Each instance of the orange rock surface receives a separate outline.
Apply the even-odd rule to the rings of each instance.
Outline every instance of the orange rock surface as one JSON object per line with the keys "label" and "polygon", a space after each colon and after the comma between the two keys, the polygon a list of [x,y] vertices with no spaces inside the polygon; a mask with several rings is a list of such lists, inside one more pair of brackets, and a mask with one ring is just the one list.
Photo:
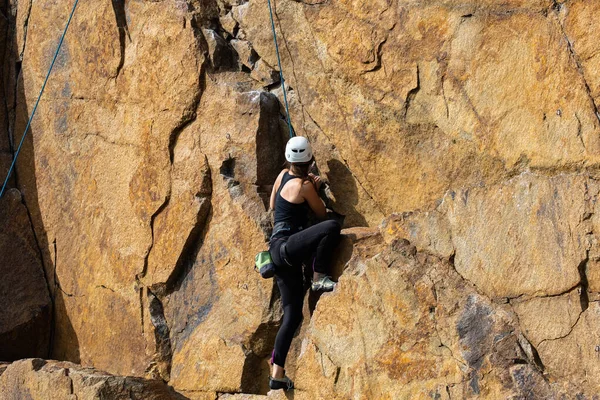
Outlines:
{"label": "orange rock surface", "polygon": [[[393,0],[280,0],[272,2],[294,131],[312,141],[328,207],[344,217],[344,235],[331,270],[340,283],[332,294],[307,294],[303,323],[294,341],[287,370],[296,383],[296,399],[331,398],[376,399],[421,398],[592,398],[600,389],[598,370],[600,263],[598,232],[600,128],[599,3],[582,0],[433,1]],[[33,242],[20,252],[0,227],[0,249],[39,280],[54,307],[44,332],[52,358],[82,364],[82,368],[28,360],[11,364],[0,377],[0,386],[19,394],[26,386],[42,397],[48,382],[65,381],[64,370],[93,367],[113,374],[165,381],[186,398],[277,399],[283,394],[267,390],[268,361],[281,317],[278,289],[253,271],[253,255],[266,248],[272,225],[267,198],[284,161],[282,151],[289,134],[266,0],[99,0],[79,5],[10,184],[20,211],[2,216]],[[21,136],[73,2],[13,0],[1,8],[4,107],[0,110],[0,169],[4,171]],[[81,391],[78,398],[93,398],[95,392]]]}

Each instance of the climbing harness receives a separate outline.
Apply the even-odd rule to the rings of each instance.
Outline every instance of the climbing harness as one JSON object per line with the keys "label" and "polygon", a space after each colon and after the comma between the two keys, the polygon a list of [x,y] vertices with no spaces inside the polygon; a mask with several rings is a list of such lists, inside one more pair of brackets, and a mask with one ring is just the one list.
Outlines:
{"label": "climbing harness", "polygon": [[75,0],[73,7],[64,30],[58,45],[44,82],[41,89],[36,102],[33,108],[29,119],[19,145],[15,153],[10,167],[1,190],[0,191],[0,199],[3,195],[17,160],[17,158],[20,152],[26,136],[28,132],[32,121],[49,78],[62,45],[68,29],[78,4],[79,0]]}
{"label": "climbing harness", "polygon": [[283,71],[281,63],[279,50],[276,33],[274,22],[273,13],[271,4],[271,0],[268,0],[268,4],[273,35],[275,47],[279,69],[280,79],[283,90],[284,101],[287,115],[287,120],[290,138],[295,136],[291,123],[291,118],[288,104],[284,78]]}

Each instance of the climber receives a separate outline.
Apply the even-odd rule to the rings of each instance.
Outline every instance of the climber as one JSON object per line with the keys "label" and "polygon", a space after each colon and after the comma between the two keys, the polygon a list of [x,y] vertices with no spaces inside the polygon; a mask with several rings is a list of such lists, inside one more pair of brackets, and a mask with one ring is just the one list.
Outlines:
{"label": "climber", "polygon": [[[333,220],[326,220],[327,214],[324,204],[317,193],[322,182],[319,177],[309,172],[314,160],[310,144],[306,138],[297,136],[290,139],[286,145],[285,156],[289,166],[281,172],[275,182],[270,199],[270,208],[275,211],[273,233],[271,238],[269,251],[276,267],[275,278],[280,291],[283,309],[283,321],[276,337],[272,360],[273,370],[269,382],[270,389],[293,389],[293,382],[285,375],[284,364],[293,336],[301,321],[304,293],[302,264],[312,267],[312,279],[311,290],[327,292],[335,289],[335,284],[327,274],[332,252],[339,240],[341,227],[339,223]],[[323,221],[307,228],[309,207],[318,218]]]}

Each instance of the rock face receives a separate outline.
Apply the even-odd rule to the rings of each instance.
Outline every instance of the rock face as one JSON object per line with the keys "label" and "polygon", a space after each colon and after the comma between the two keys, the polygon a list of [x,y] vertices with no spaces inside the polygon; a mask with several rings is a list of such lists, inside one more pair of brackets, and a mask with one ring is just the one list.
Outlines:
{"label": "rock face", "polygon": [[147,381],[142,379],[113,376],[106,373],[88,368],[84,368],[68,362],[45,361],[40,359],[28,359],[16,362],[8,366],[0,376],[0,391],[5,399],[20,399],[25,398],[34,400],[97,399],[147,399],[151,400],[186,399],[181,395],[176,393],[161,381]]}
{"label": "rock face", "polygon": [[4,277],[0,281],[0,335],[0,360],[8,361],[29,357],[48,357],[50,346],[52,304],[42,264],[25,206],[21,202],[21,196],[18,190],[10,188],[0,201],[0,274]]}
{"label": "rock face", "polygon": [[[598,3],[583,0],[437,1],[280,0],[273,5],[294,130],[310,139],[326,186],[327,205],[345,218],[345,234],[331,272],[340,282],[334,294],[307,295],[303,324],[292,347],[287,371],[297,381],[297,398],[589,398],[600,390],[597,362],[600,279],[599,203],[600,97]],[[264,249],[272,227],[267,198],[284,161],[282,151],[288,134],[266,0],[207,0],[121,1],[100,0],[80,3],[11,181],[23,199],[3,198],[14,210],[2,215],[9,223],[0,228],[1,266],[16,264],[23,274],[6,283],[28,297],[2,299],[6,322],[27,321],[10,327],[10,335],[37,324],[54,327],[36,335],[41,350],[51,347],[51,357],[119,375],[163,379],[188,398],[259,398],[267,394],[268,361],[281,316],[278,290],[252,270],[253,254]],[[21,136],[73,2],[14,0],[2,6],[4,105],[0,114],[0,167],[5,166]],[[80,367],[29,360],[9,367],[0,381],[18,394],[18,375],[42,397],[44,385]],[[99,381],[138,386],[134,393],[146,393],[142,381],[102,377]],[[22,243],[16,252],[10,243],[15,234]],[[92,398],[97,392],[80,392],[79,398]],[[13,357],[47,356],[38,352]]]}

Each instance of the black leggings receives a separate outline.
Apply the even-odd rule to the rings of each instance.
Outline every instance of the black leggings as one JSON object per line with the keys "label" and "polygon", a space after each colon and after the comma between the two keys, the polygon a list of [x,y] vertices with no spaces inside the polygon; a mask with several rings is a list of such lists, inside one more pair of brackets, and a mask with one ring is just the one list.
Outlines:
{"label": "black leggings", "polygon": [[[280,291],[283,310],[283,320],[275,341],[275,347],[273,353],[272,362],[284,368],[286,358],[295,332],[302,320],[302,310],[304,294],[303,283],[302,262],[310,264],[314,272],[327,273],[332,253],[339,240],[341,227],[339,223],[329,219],[288,237],[274,238],[271,242],[270,252],[276,267],[276,273],[275,278]],[[292,265],[291,267],[280,257],[280,246],[286,242],[286,249],[287,259]]]}

